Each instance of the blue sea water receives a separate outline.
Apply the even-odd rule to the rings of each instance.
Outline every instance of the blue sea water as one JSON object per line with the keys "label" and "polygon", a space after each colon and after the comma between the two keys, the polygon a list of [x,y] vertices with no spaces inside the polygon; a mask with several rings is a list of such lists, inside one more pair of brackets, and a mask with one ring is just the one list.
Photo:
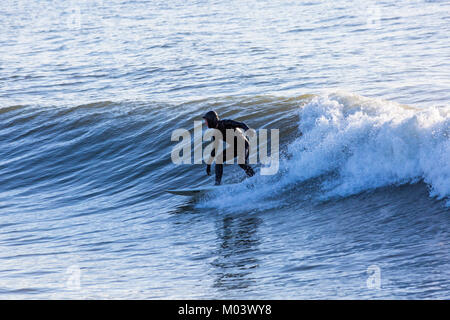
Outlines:
{"label": "blue sea water", "polygon": [[[7,299],[192,299],[450,299],[450,229],[450,2],[446,1],[234,1],[106,1],[6,0],[0,12],[0,298]],[[273,176],[258,175],[235,186],[197,198],[175,196],[163,190],[213,184],[213,178],[206,176],[204,165],[176,165],[171,162],[172,131],[181,127],[193,131],[194,121],[213,108],[223,117],[243,121],[255,129],[280,129],[280,170]],[[235,165],[224,167],[224,183],[242,182],[244,172]]]}

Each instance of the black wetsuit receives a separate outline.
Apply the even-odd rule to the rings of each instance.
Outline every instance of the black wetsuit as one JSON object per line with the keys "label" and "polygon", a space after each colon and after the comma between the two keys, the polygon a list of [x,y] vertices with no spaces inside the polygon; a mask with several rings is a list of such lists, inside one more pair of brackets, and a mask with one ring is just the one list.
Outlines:
{"label": "black wetsuit", "polygon": [[[239,128],[245,131],[249,129],[249,128],[245,123],[232,120],[225,119],[223,120],[218,120],[216,129],[218,129],[222,134],[223,140],[226,141],[226,130]],[[223,158],[222,164],[218,164],[216,160],[215,169],[215,178],[216,184],[220,184],[221,182],[223,171],[223,165],[227,160],[227,149],[222,151]],[[239,165],[246,173],[250,177],[255,174],[253,169],[248,165],[249,151],[249,141],[245,137],[245,163]],[[238,155],[238,146],[237,137],[234,137],[234,150],[232,158],[236,158]],[[210,156],[215,157],[215,151],[214,148]]]}

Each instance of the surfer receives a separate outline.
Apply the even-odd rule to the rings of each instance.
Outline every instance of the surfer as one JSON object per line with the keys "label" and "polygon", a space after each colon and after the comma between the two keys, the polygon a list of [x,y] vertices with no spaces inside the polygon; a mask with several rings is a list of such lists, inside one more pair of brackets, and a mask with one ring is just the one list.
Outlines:
{"label": "surfer", "polygon": [[[227,142],[226,135],[226,129],[233,129],[238,132],[240,128],[247,132],[249,128],[245,123],[227,119],[219,120],[218,114],[214,111],[208,111],[203,117],[205,121],[208,128],[215,129],[219,130],[222,134],[222,138]],[[245,135],[241,134],[234,134],[234,151],[232,157],[233,159],[238,156],[238,143],[237,139],[241,139],[241,146],[244,141],[245,151],[245,162],[240,164],[238,160],[239,167],[240,166],[250,178],[252,176],[255,174],[253,169],[248,165],[249,151],[249,142]],[[223,165],[227,160],[227,151],[226,149],[217,157],[223,157],[221,163],[217,163],[217,159],[216,158],[215,171],[215,184],[220,186],[223,172]],[[207,165],[206,172],[208,176],[211,175],[211,161],[209,161]],[[215,149],[213,149],[211,153],[211,157],[214,158],[215,156]]]}

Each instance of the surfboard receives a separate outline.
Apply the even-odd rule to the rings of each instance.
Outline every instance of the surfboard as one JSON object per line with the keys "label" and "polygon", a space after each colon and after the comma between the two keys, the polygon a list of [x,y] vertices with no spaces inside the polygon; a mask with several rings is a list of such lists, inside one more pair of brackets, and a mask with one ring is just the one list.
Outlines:
{"label": "surfboard", "polygon": [[226,185],[214,186],[215,185],[210,186],[206,186],[194,188],[176,189],[165,190],[166,192],[177,195],[188,196],[196,196],[204,194],[208,192],[214,191],[220,189],[224,187],[228,187],[233,184],[224,184]]}
{"label": "surfboard", "polygon": [[216,188],[217,190],[217,187],[213,186],[208,186],[210,187],[189,188],[183,189],[178,189],[166,190],[166,192],[177,195],[187,196],[191,196],[200,195],[205,193],[209,191],[213,191]]}

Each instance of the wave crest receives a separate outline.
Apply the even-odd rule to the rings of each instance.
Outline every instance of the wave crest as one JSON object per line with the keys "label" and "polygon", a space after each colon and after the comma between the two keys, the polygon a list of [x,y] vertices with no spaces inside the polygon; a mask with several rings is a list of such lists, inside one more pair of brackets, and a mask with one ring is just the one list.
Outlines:
{"label": "wave crest", "polygon": [[365,98],[355,95],[338,93],[316,96],[300,110],[300,119],[299,128],[304,135],[289,146],[289,152],[295,156],[287,165],[291,180],[304,180],[332,172],[337,173],[337,178],[327,179],[322,186],[328,196],[346,196],[370,189],[391,185],[417,182],[422,179],[430,186],[430,195],[441,199],[450,197],[450,147],[449,130],[450,126],[449,107],[436,107],[423,110],[406,107],[396,103],[382,100]]}

